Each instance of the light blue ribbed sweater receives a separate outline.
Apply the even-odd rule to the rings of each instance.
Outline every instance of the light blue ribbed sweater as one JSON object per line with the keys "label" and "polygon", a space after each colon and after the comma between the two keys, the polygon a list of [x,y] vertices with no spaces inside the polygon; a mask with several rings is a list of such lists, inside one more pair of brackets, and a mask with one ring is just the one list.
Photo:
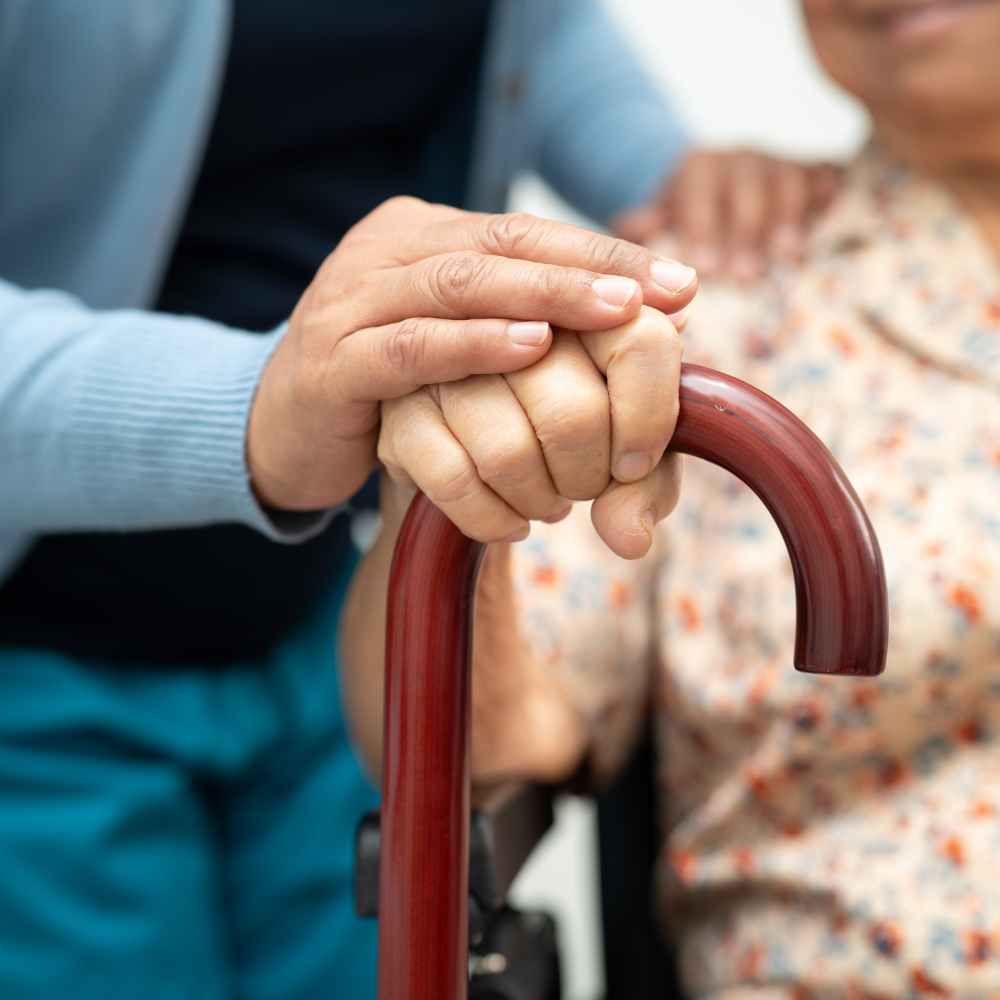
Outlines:
{"label": "light blue ribbed sweater", "polygon": [[[0,580],[38,533],[80,530],[136,530],[241,521],[279,540],[296,541],[319,529],[325,516],[277,516],[261,511],[250,491],[244,455],[247,418],[259,377],[283,331],[260,337],[198,319],[150,313],[199,166],[226,58],[231,0],[5,0],[0,6]],[[599,219],[646,197],[674,163],[685,142],[673,117],[593,0],[495,0],[469,193],[469,208],[502,211],[510,178],[520,169],[536,169],[582,210]]]}

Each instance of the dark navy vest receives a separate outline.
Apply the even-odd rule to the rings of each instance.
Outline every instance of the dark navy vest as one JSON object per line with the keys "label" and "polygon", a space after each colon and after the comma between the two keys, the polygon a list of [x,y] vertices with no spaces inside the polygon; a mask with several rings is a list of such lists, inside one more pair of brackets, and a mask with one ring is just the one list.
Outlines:
{"label": "dark navy vest", "polygon": [[[318,267],[349,227],[387,198],[401,193],[461,206],[468,170],[489,0],[236,0],[231,50],[217,114],[199,179],[163,286],[158,310],[202,316],[254,332],[270,331],[287,317]],[[0,592],[0,644],[52,648],[80,658],[156,664],[220,664],[260,657],[308,615],[348,552],[351,510],[378,505],[374,478],[321,536],[298,546],[279,545],[238,524],[145,533],[52,535],[41,538]]]}

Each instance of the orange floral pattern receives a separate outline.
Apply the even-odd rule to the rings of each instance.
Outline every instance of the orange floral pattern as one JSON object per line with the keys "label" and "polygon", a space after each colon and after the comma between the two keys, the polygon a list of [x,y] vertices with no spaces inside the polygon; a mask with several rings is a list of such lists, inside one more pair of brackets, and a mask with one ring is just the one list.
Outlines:
{"label": "orange floral pattern", "polygon": [[[584,516],[535,531],[514,562],[527,642],[554,648],[580,628],[581,578],[595,592],[632,588],[627,601],[609,599],[585,618],[588,637],[603,631],[625,645],[582,643],[552,659],[578,703],[594,677],[614,715],[637,724],[651,646],[654,651],[665,841],[657,896],[679,946],[683,983],[692,997],[723,997],[1000,997],[1000,277],[975,227],[944,190],[870,150],[852,166],[844,192],[813,233],[804,265],[777,270],[753,290],[709,286],[700,293],[685,337],[687,360],[726,370],[777,397],[807,422],[836,454],[865,503],[884,549],[890,593],[890,646],[886,673],[874,681],[800,675],[791,669],[795,592],[782,540],[757,498],[716,467],[689,460],[679,509],[658,529],[656,550],[646,559],[630,565],[599,551]],[[604,762],[621,761],[635,729],[593,729]],[[539,604],[532,564],[572,568]]]}

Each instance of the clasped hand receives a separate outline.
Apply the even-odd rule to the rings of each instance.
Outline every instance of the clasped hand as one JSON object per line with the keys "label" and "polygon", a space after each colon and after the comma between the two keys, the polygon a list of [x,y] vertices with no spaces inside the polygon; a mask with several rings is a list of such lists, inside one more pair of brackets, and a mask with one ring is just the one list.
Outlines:
{"label": "clasped hand", "polygon": [[[574,501],[596,498],[591,513],[600,535],[620,556],[639,557],[649,549],[652,525],[674,507],[678,483],[675,457],[665,452],[677,414],[681,344],[671,320],[695,295],[694,272],[632,244],[527,216],[477,216],[403,199],[381,208],[356,228],[324,267],[297,313],[258,397],[272,421],[298,411],[304,421],[263,444],[253,476],[264,501],[323,506],[351,493],[378,455],[382,461],[382,533],[355,573],[340,625],[343,695],[351,732],[374,777],[381,771],[383,670],[387,583],[394,545],[408,502],[418,486],[467,534],[482,541],[503,542],[524,537],[531,519],[559,520]],[[551,779],[572,768],[586,748],[586,734],[572,703],[519,642],[506,543],[492,546],[484,564],[476,613],[473,692],[473,770],[477,778],[516,773]]]}
{"label": "clasped hand", "polygon": [[489,542],[525,534],[529,518],[559,518],[571,500],[600,497],[594,521],[609,544],[623,555],[637,556],[648,547],[648,522],[664,514],[672,503],[654,502],[653,482],[637,491],[634,484],[664,477],[659,465],[676,413],[680,348],[673,326],[663,317],[684,308],[696,292],[693,271],[624,241],[524,215],[486,216],[398,197],[386,203],[355,226],[326,261],[291,316],[288,331],[263,373],[248,423],[247,458],[254,489],[264,505],[287,510],[319,510],[344,500],[360,487],[376,462],[376,447],[399,485],[424,488],[468,534]]}
{"label": "clasped hand", "polygon": [[417,486],[468,536],[487,542],[517,542],[529,534],[529,520],[558,521],[569,514],[574,500],[595,500],[590,513],[598,533],[615,552],[629,559],[644,555],[650,546],[652,526],[671,511],[677,498],[678,468],[674,455],[663,457],[679,411],[677,392],[682,349],[674,325],[661,313],[644,306],[637,316],[616,328],[592,332],[555,328],[547,355],[526,369],[504,375],[479,375],[426,387],[384,404],[378,453],[392,482],[393,499],[393,528]]}

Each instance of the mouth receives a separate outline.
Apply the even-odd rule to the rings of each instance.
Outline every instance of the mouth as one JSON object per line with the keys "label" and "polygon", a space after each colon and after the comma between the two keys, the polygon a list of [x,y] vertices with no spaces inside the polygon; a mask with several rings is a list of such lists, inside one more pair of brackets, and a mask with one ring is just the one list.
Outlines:
{"label": "mouth", "polygon": [[893,40],[901,42],[916,42],[929,40],[945,33],[963,21],[977,10],[997,0],[904,0],[878,16],[879,25]]}

